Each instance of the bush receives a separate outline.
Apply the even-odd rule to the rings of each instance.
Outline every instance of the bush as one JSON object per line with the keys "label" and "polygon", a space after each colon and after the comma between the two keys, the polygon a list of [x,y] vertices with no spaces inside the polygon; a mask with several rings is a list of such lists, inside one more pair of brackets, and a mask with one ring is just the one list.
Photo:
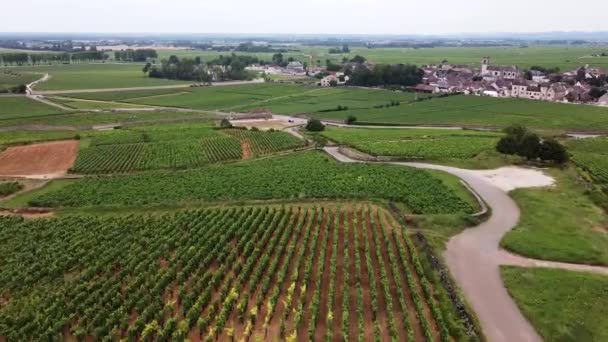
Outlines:
{"label": "bush", "polygon": [[309,119],[305,128],[306,128],[306,130],[313,132],[320,132],[324,130],[326,128],[325,127],[321,122],[320,120],[316,119]]}
{"label": "bush", "polygon": [[223,118],[220,123],[220,128],[233,128],[233,126],[230,121],[226,118]]}
{"label": "bush", "polygon": [[541,145],[540,144],[539,155],[540,159],[544,161],[553,161],[559,164],[563,164],[569,160],[569,156],[564,146],[554,139],[548,139],[543,141]]}
{"label": "bush", "polygon": [[357,120],[358,119],[354,116],[353,115],[349,115],[345,120],[345,124],[350,125],[354,124]]}

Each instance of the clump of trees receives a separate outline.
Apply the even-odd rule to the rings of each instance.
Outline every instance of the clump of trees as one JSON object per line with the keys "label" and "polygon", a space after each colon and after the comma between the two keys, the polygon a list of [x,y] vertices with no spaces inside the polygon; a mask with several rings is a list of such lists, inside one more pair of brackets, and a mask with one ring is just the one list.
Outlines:
{"label": "clump of trees", "polygon": [[139,49],[135,50],[131,49],[129,49],[122,51],[115,51],[114,56],[115,60],[120,61],[131,61],[142,62],[146,61],[150,59],[154,59],[158,58],[157,51],[152,49]]}
{"label": "clump of trees", "polygon": [[349,53],[350,53],[350,49],[348,45],[343,45],[340,49],[339,47],[335,48],[330,48],[328,52],[331,54]]}
{"label": "clump of trees", "polygon": [[352,71],[348,84],[356,86],[401,86],[405,87],[412,86],[421,83],[424,72],[415,65],[405,64],[395,64],[393,65],[377,65],[370,69],[364,66],[359,67]]}
{"label": "clump of trees", "polygon": [[251,78],[251,74],[244,69],[249,65],[258,63],[259,59],[255,56],[241,55],[236,55],[234,53],[226,56],[222,55],[208,63],[209,67],[211,68],[217,79],[221,81],[226,80],[243,80]]}
{"label": "clump of trees", "polygon": [[314,132],[319,132],[324,131],[325,127],[320,120],[312,118],[310,119],[309,119],[306,126],[305,127],[307,131]]}
{"label": "clump of trees", "polygon": [[569,160],[569,156],[565,147],[553,138],[541,139],[536,133],[529,131],[526,127],[519,125],[514,125],[505,129],[506,136],[500,139],[496,146],[496,150],[501,153],[507,155],[517,155],[528,160],[538,160],[563,164]]}
{"label": "clump of trees", "polygon": [[58,63],[62,63],[67,64],[75,62],[98,61],[106,60],[109,57],[103,51],[84,51],[82,52],[66,53],[68,52],[60,53],[40,53],[36,54],[22,53],[10,53],[0,54],[0,65],[8,66],[9,65],[34,65]]}
{"label": "clump of trees", "polygon": [[182,58],[181,60],[176,56],[172,55],[168,60],[162,60],[160,66],[148,64],[144,67],[143,72],[154,78],[161,78],[173,80],[182,80],[202,82],[211,82],[212,78],[207,69],[206,65],[204,65],[200,59]]}
{"label": "clump of trees", "polygon": [[357,120],[356,116],[350,115],[344,120],[345,124],[350,125],[354,124]]}

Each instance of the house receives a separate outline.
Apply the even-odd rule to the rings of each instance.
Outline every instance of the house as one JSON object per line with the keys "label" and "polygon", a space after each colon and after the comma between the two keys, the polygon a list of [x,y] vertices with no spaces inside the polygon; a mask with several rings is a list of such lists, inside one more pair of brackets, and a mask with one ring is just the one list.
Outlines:
{"label": "house", "polygon": [[346,76],[342,73],[337,73],[335,74],[329,75],[321,79],[320,84],[320,85],[324,87],[331,87],[334,80],[336,85],[343,85],[349,80],[349,76]]}
{"label": "house", "polygon": [[424,84],[419,84],[414,87],[414,91],[420,93],[428,93],[430,94],[435,93],[439,91],[437,86]]}
{"label": "house", "polygon": [[491,65],[490,61],[490,57],[482,57],[481,71],[481,75],[485,80],[490,81],[501,79],[513,80],[519,78],[520,74],[519,70],[517,66],[495,66]]}
{"label": "house", "polygon": [[295,74],[300,74],[305,73],[304,66],[301,62],[297,61],[291,61],[293,62],[289,62],[287,66],[285,68],[287,72]]}

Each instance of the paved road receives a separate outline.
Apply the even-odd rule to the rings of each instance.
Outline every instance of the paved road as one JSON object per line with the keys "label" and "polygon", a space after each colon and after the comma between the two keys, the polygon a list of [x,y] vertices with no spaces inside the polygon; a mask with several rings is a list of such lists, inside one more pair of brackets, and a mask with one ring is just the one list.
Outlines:
{"label": "paved road", "polygon": [[[393,164],[428,169],[441,170],[452,174],[464,180],[473,190],[479,194],[493,211],[491,216],[488,220],[476,227],[464,230],[462,233],[451,238],[447,245],[445,256],[450,271],[480,320],[483,332],[490,342],[504,342],[521,341],[534,342],[542,340],[530,323],[526,320],[515,303],[509,295],[503,284],[499,271],[500,261],[500,252],[499,243],[503,236],[517,224],[520,214],[519,210],[515,202],[502,190],[492,185],[481,176],[467,170],[430,164],[393,162]],[[359,162],[339,153],[337,147],[326,147],[325,150],[337,160],[343,162]]]}

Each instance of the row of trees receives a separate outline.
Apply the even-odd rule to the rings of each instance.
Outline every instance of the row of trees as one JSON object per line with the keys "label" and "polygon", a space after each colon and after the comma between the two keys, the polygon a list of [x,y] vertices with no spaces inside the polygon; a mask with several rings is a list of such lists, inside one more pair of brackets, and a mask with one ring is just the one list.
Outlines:
{"label": "row of trees", "polygon": [[422,81],[423,71],[414,65],[406,64],[396,64],[392,65],[377,65],[370,69],[365,66],[360,66],[353,70],[348,83],[349,85],[358,86],[404,86],[404,87],[416,85]]}
{"label": "row of trees", "polygon": [[37,65],[41,64],[64,63],[107,60],[108,56],[104,52],[96,51],[83,51],[85,52],[63,53],[35,53],[31,54],[27,53],[10,53],[0,54],[0,65],[8,66],[9,65]]}
{"label": "row of trees", "polygon": [[118,61],[128,61],[143,62],[152,59],[158,58],[157,50],[151,49],[139,49],[135,50],[131,49],[120,51],[114,51],[114,59]]}
{"label": "row of trees", "polygon": [[508,155],[517,155],[530,160],[539,160],[553,162],[560,164],[567,162],[569,160],[569,156],[564,146],[554,139],[550,138],[546,139],[541,139],[537,134],[530,131],[525,127],[518,125],[507,127],[504,131],[507,135],[499,140],[496,147],[498,152]]}

